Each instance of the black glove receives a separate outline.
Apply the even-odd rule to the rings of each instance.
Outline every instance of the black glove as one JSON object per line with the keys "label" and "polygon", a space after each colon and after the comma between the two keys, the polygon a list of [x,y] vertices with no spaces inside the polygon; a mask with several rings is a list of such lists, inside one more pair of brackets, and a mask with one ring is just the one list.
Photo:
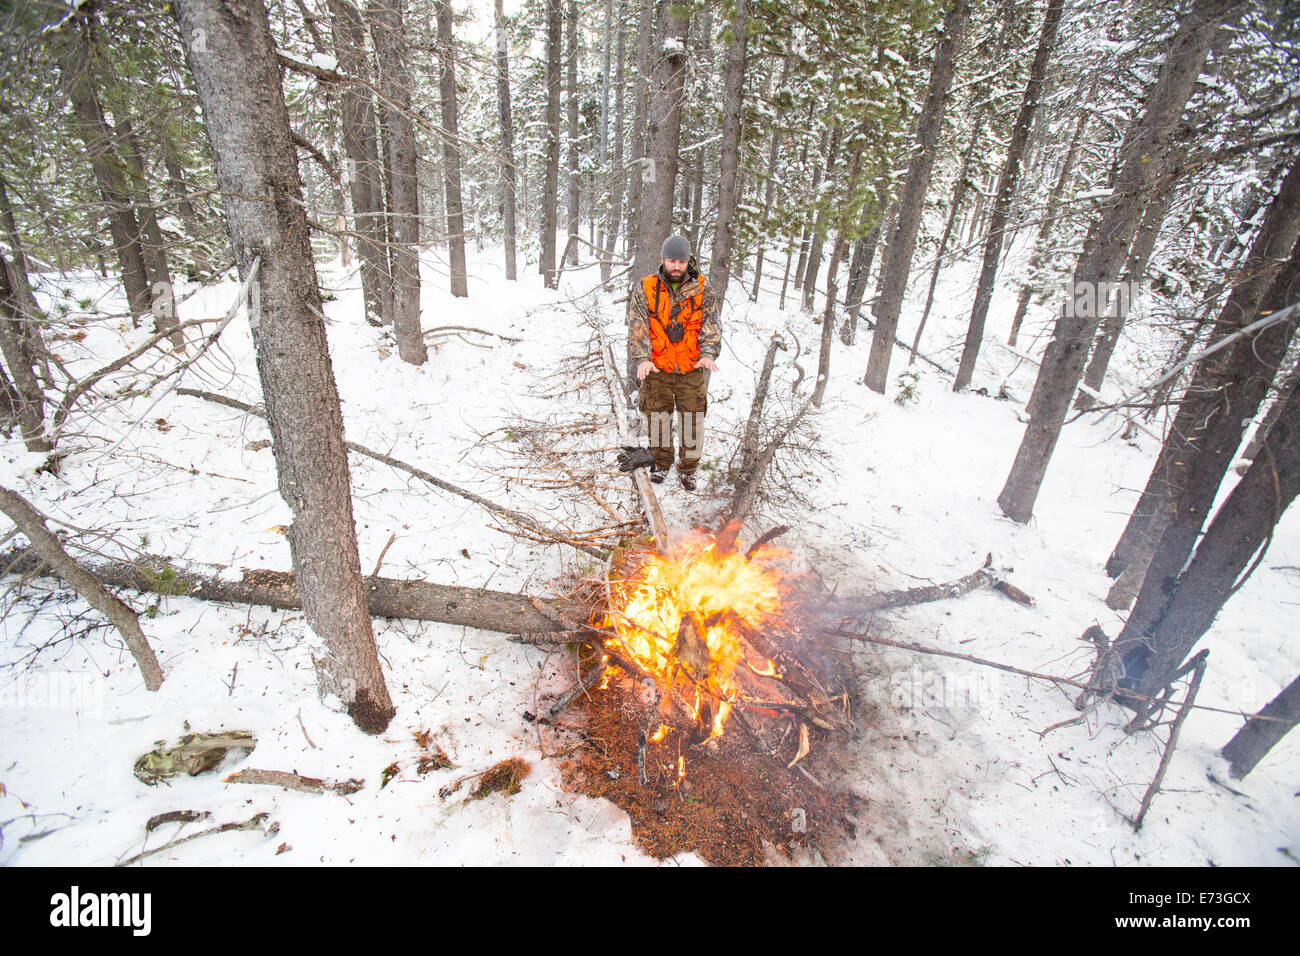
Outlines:
{"label": "black glove", "polygon": [[632,446],[623,446],[623,450],[617,457],[620,472],[630,472],[638,468],[652,466],[654,462],[653,454],[649,449]]}

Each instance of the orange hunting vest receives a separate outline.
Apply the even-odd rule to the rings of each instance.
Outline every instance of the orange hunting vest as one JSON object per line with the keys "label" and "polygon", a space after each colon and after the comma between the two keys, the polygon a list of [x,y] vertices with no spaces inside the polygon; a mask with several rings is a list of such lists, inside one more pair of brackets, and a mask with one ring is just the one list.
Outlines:
{"label": "orange hunting vest", "polygon": [[659,273],[643,277],[643,287],[649,308],[649,331],[652,361],[656,368],[665,372],[688,372],[694,369],[700,358],[699,333],[704,316],[702,305],[705,279],[701,274],[698,279],[698,292],[679,303],[676,319],[684,328],[684,334],[678,342],[672,342],[667,331],[673,320],[670,310],[670,296]]}

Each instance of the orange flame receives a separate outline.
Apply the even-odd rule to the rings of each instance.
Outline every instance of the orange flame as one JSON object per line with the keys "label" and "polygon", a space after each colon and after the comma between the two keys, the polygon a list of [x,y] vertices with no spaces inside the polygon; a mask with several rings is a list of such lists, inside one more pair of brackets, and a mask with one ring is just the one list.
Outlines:
{"label": "orange flame", "polygon": [[[719,736],[741,690],[733,678],[734,667],[746,659],[739,627],[760,628],[767,619],[779,613],[781,604],[780,573],[767,565],[771,559],[787,554],[781,549],[765,547],[749,558],[734,552],[719,554],[711,537],[696,537],[680,545],[674,557],[646,554],[625,581],[612,585],[616,602],[623,606],[611,616],[619,638],[606,642],[613,649],[620,649],[667,691],[676,681],[687,701],[693,702],[693,719],[700,721],[702,711],[712,716],[711,738]],[[775,664],[767,661],[769,676],[775,674]]]}

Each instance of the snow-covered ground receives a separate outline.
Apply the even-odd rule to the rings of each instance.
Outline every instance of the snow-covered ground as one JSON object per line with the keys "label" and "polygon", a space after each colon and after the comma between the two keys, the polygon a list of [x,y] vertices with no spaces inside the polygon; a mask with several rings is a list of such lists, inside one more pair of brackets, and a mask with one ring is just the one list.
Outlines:
{"label": "snow-covered ground", "polygon": [[[654,864],[634,847],[626,815],[610,804],[564,793],[551,755],[559,745],[522,716],[572,681],[567,660],[489,633],[440,624],[375,619],[375,634],[398,713],[386,734],[370,738],[317,700],[309,634],[300,613],[130,594],[167,675],[161,691],[149,694],[119,640],[75,594],[42,579],[5,616],[0,702],[0,865],[109,864],[202,827],[267,813],[279,832],[223,832],[148,858],[144,864]],[[1128,713],[1106,704],[1079,725],[1038,733],[1076,715],[1069,694],[1048,684],[949,659],[861,645],[862,693],[878,712],[846,756],[841,783],[868,798],[857,841],[828,854],[830,862],[1124,865],[1291,864],[1300,856],[1299,741],[1287,738],[1232,794],[1218,750],[1241,722],[1237,716],[1198,709],[1184,725],[1178,750],[1140,835],[1128,825],[1159,762],[1163,735],[1121,733]],[[1092,656],[1080,633],[1095,621],[1114,634],[1122,620],[1102,602],[1110,582],[1100,570],[1150,469],[1158,443],[1147,435],[1123,442],[1115,419],[1079,421],[1065,429],[1029,527],[1004,519],[995,503],[1023,430],[1020,404],[950,391],[950,379],[922,363],[914,401],[894,403],[906,354],[895,351],[887,397],[859,384],[871,340],[866,332],[848,349],[836,340],[827,400],[813,422],[828,460],[803,475],[810,506],[782,542],[843,595],[954,579],[977,568],[987,552],[1038,605],[1025,608],[992,591],[878,615],[876,633],[1062,676],[1079,676]],[[412,368],[362,319],[356,278],[335,264],[320,270],[348,438],[540,517],[554,502],[489,473],[510,420],[582,411],[528,391],[564,355],[579,352],[589,333],[575,307],[597,283],[594,268],[567,274],[555,293],[528,270],[517,284],[504,281],[498,248],[471,252],[470,298],[452,299],[438,250],[425,255],[424,327],[463,325],[522,339],[518,344],[474,333],[437,337],[427,365]],[[161,391],[74,415],[57,477],[15,437],[2,445],[0,479],[57,520],[159,555],[236,568],[290,568],[266,424],[232,409]],[[538,594],[574,560],[572,553],[502,534],[480,508],[367,458],[351,458],[361,566],[369,573],[390,538],[383,574]],[[1253,713],[1300,672],[1294,608],[1300,597],[1300,512],[1285,515],[1266,559],[1202,643],[1212,653],[1199,704]],[[803,346],[799,364],[815,375],[818,327],[768,294],[752,305],[732,286],[719,371],[713,377],[704,461],[728,458],[720,434],[745,415],[771,331],[791,328]],[[222,783],[227,769],[148,788],[131,774],[135,758],[187,731],[252,730],[257,750],[238,765],[335,779],[364,778],[365,788],[348,798]],[[242,314],[182,383],[254,403],[260,400],[249,330]],[[955,367],[975,273],[969,262],[944,273],[922,351]],[[996,294],[975,385],[1028,397],[1035,368],[993,343],[1006,336],[1015,290]],[[103,320],[87,325],[85,340],[54,343],[75,373],[94,368],[143,341],[147,332]],[[439,788],[516,755],[532,765],[519,793],[472,801]],[[237,290],[233,281],[186,291],[181,318],[223,314]],[[707,514],[714,501],[676,489],[671,476],[663,506],[678,527]],[[1123,341],[1118,371],[1137,382],[1158,342]],[[418,730],[427,730],[456,766],[419,775]],[[212,811],[209,821],[144,830],[150,816],[179,808]],[[87,277],[68,299],[94,298],[109,312],[118,300],[100,279]],[[1031,310],[1021,348],[1040,348],[1050,317]],[[787,403],[795,373],[785,352],[772,391]],[[592,300],[613,329],[620,325],[620,293]],[[921,303],[909,301],[899,335],[910,340]]]}

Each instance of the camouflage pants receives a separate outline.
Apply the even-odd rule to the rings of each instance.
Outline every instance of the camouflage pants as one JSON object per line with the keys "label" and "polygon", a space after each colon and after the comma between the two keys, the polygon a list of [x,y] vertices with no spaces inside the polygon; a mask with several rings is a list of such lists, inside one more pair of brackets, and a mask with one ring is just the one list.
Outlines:
{"label": "camouflage pants", "polygon": [[674,456],[674,420],[678,419],[680,439],[679,474],[691,474],[697,469],[701,453],[704,417],[707,410],[707,391],[709,372],[701,367],[686,373],[667,373],[654,368],[641,383],[638,408],[646,417],[649,435],[649,444],[658,468],[667,469],[672,465]]}

